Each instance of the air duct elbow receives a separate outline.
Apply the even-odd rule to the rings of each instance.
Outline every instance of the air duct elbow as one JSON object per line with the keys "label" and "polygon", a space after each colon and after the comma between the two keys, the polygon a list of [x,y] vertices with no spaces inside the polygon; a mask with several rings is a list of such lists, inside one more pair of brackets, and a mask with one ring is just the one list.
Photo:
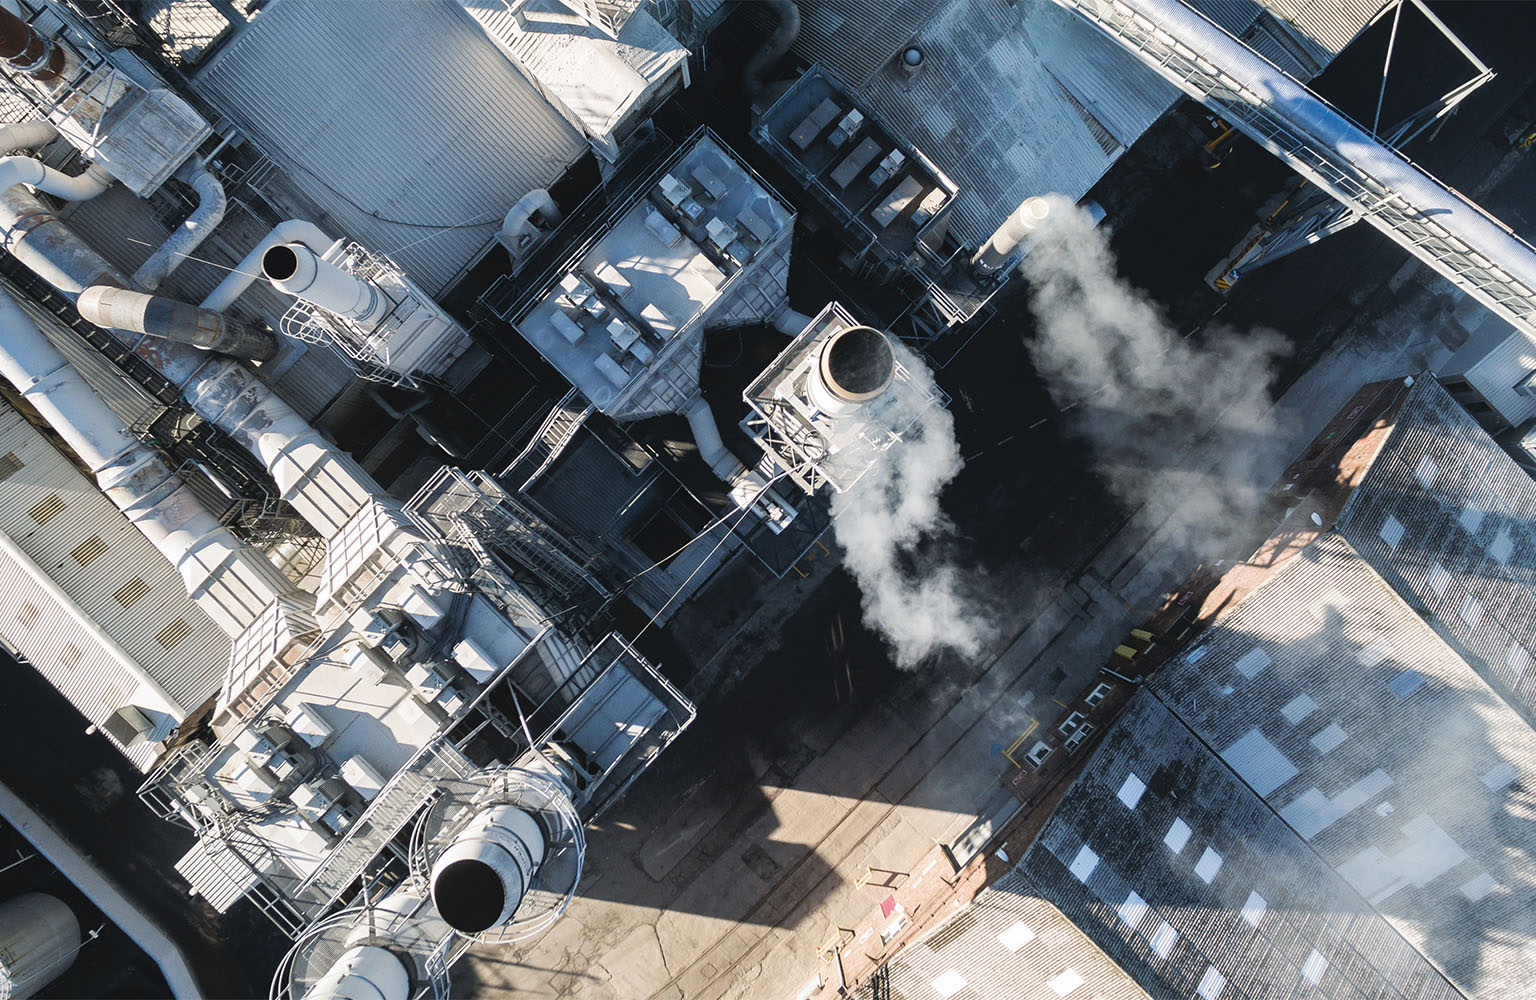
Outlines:
{"label": "air duct elbow", "polygon": [[342,317],[364,324],[381,319],[390,307],[389,300],[376,285],[353,275],[317,255],[312,249],[300,243],[277,244],[266,250],[261,259],[262,274],[279,290]]}
{"label": "air duct elbow", "polygon": [[801,19],[795,0],[769,0],[768,5],[773,8],[778,20],[777,28],[749,60],[743,72],[743,78],[748,94],[754,97],[761,93],[766,84],[764,76],[776,63],[786,55],[800,33]]}
{"label": "air duct elbow", "polygon": [[1033,235],[1049,216],[1050,204],[1042,197],[1032,197],[1027,199],[1003,222],[973,259],[973,267],[979,275],[991,277],[999,273],[1007,264],[1017,250]]}
{"label": "air duct elbow", "polygon": [[98,326],[140,333],[236,357],[254,360],[268,360],[276,353],[276,339],[270,332],[170,298],[106,286],[94,286],[84,290],[77,301],[77,307],[82,317]]}
{"label": "air duct elbow", "polygon": [[871,327],[856,326],[842,330],[830,337],[820,349],[813,376],[807,380],[807,392],[811,401],[821,412],[835,416],[853,412],[883,394],[893,382],[895,373],[895,356],[893,347],[885,334]]}
{"label": "air duct elbow", "polygon": [[543,239],[549,230],[554,228],[562,218],[558,207],[546,189],[539,188],[528,192],[509,210],[496,237],[513,258],[516,263]]}
{"label": "air duct elbow", "polygon": [[512,805],[490,806],[474,818],[437,860],[431,872],[431,897],[441,918],[456,931],[473,936],[509,921],[516,912],[544,858],[545,842],[543,831],[532,815]]}
{"label": "air duct elbow", "polygon": [[227,198],[223,186],[212,172],[205,167],[196,170],[186,179],[198,197],[197,206],[177,231],[166,240],[135,273],[132,280],[135,286],[146,291],[154,291],[181,263],[187,256],[194,252],[223,219],[227,206]]}
{"label": "air duct elbow", "polygon": [[110,172],[95,163],[78,175],[71,176],[49,167],[29,156],[0,156],[0,190],[7,189],[17,184],[28,184],[46,193],[67,201],[82,201],[97,196],[110,185],[113,179]]}
{"label": "air duct elbow", "polygon": [[372,945],[361,945],[349,949],[342,954],[319,981],[305,994],[303,1000],[408,1000],[410,993],[410,975],[401,960],[387,949]]}

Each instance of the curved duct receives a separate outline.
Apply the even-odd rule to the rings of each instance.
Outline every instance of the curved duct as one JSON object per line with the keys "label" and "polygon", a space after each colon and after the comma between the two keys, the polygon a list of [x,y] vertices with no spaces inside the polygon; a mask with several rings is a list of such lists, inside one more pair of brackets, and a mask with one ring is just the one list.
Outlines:
{"label": "curved duct", "polygon": [[[226,633],[237,635],[277,598],[294,592],[294,587],[263,554],[242,544],[196,498],[152,450],[137,440],[9,295],[0,294],[0,372],[51,425],[92,472],[105,494],[178,571],[190,595]],[[148,683],[171,705],[179,703],[151,679]]]}
{"label": "curved duct", "polygon": [[276,289],[342,317],[364,324],[382,319],[391,307],[391,302],[375,284],[357,277],[322,259],[310,248],[301,243],[288,243],[270,246],[261,257],[261,271]]}
{"label": "curved duct", "polygon": [[816,377],[807,380],[807,394],[816,408],[831,416],[852,412],[884,393],[892,383],[895,373],[895,355],[889,339],[881,331],[865,326],[855,326],[840,331],[829,338],[820,349],[815,369]]}
{"label": "curved duct", "polygon": [[530,814],[513,805],[492,806],[476,816],[436,861],[431,872],[431,896],[441,918],[456,931],[473,936],[509,921],[514,915],[544,858],[545,844],[542,828]]}
{"label": "curved duct", "polygon": [[261,263],[266,252],[275,245],[290,243],[303,243],[316,252],[323,253],[336,242],[314,224],[304,220],[288,220],[279,224],[259,242],[201,303],[202,308],[224,313],[261,273]]}
{"label": "curved duct", "polygon": [[198,205],[182,224],[139,268],[132,277],[133,286],[147,291],[154,291],[207,237],[222,222],[227,206],[227,198],[223,187],[216,176],[205,166],[200,166],[184,179],[198,196]]}
{"label": "curved duct", "polygon": [[215,312],[165,297],[101,285],[87,288],[79,296],[76,304],[81,316],[98,326],[148,335],[232,356],[256,360],[268,360],[277,352],[276,338],[266,330],[225,317]]}
{"label": "curved duct", "polygon": [[540,188],[528,192],[508,211],[496,238],[517,261],[545,236],[547,231],[559,224],[561,217],[558,207],[546,189]]}
{"label": "curved duct", "polygon": [[404,964],[387,949],[372,945],[361,945],[350,948],[341,955],[325,974],[304,996],[303,1000],[408,1000],[410,993],[410,976]]}
{"label": "curved duct", "polygon": [[743,71],[743,81],[749,95],[754,97],[761,93],[765,85],[764,74],[785,56],[797,38],[800,30],[801,19],[795,0],[767,0],[767,6],[771,7],[779,20],[776,29],[748,61]]}
{"label": "curved duct", "polygon": [[72,177],[52,168],[29,156],[0,156],[0,189],[10,188],[18,184],[28,184],[46,193],[68,201],[83,201],[102,193],[113,181],[112,175],[100,165],[93,164],[80,174]]}
{"label": "curved duct", "polygon": [[688,405],[685,414],[698,447],[699,456],[721,479],[729,483],[739,474],[745,470],[744,464],[726,448],[709,404],[702,396],[696,396]]}
{"label": "curved duct", "polygon": [[1049,215],[1049,203],[1042,197],[1029,197],[998,228],[971,261],[978,274],[989,276],[995,275],[1004,268],[1018,248],[1033,234]]}
{"label": "curved duct", "polygon": [[72,910],[56,897],[40,893],[27,893],[0,904],[0,996],[15,1000],[25,1000],[45,988],[70,968],[82,943],[78,920]]}

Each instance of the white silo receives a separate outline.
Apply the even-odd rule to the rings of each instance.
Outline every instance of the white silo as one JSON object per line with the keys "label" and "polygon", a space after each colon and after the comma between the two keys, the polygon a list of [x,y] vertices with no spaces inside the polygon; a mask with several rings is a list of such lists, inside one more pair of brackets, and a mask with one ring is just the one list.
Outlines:
{"label": "white silo", "polygon": [[72,910],[56,897],[40,893],[27,893],[0,904],[0,1000],[26,1000],[48,985],[69,969],[81,944],[79,923]]}

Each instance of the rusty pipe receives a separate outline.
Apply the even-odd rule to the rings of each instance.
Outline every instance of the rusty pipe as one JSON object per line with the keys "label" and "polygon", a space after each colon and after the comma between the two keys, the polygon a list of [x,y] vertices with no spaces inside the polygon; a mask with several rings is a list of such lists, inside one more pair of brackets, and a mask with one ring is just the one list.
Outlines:
{"label": "rusty pipe", "polygon": [[77,300],[77,308],[83,318],[101,327],[140,333],[240,358],[265,361],[275,355],[277,347],[275,337],[268,331],[171,298],[104,285],[85,288]]}
{"label": "rusty pipe", "polygon": [[37,32],[33,27],[0,5],[0,56],[14,68],[29,75],[39,82],[51,82],[57,80],[66,68],[67,57],[63,49]]}

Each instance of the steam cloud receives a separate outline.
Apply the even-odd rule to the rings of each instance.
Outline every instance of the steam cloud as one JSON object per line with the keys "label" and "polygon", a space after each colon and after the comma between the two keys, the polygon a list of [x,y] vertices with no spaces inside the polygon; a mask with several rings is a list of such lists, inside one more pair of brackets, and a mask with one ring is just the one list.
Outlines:
{"label": "steam cloud", "polygon": [[1090,443],[1102,480],[1122,503],[1133,508],[1151,502],[1168,509],[1167,538],[1197,557],[1231,554],[1228,547],[1255,513],[1269,460],[1280,445],[1268,426],[1269,388],[1275,363],[1287,347],[1273,331],[1208,330],[1199,344],[1181,338],[1154,304],[1118,276],[1106,235],[1095,229],[1091,218],[1062,196],[1050,196],[1050,212],[1020,268],[1032,285],[1031,309],[1038,323],[1031,356],[1073,431]]}
{"label": "steam cloud", "polygon": [[[908,669],[945,647],[966,656],[979,653],[992,630],[961,570],[944,552],[953,542],[952,525],[939,506],[940,493],[963,467],[950,413],[934,397],[933,376],[918,357],[900,344],[894,344],[898,360],[911,376],[911,382],[898,380],[869,406],[870,415],[889,427],[907,427],[902,440],[882,453],[853,488],[833,496],[834,533],[845,552],[845,563],[860,587],[865,620],[886,637],[898,666]],[[836,442],[838,460],[849,465],[868,460],[869,446],[848,432]]]}

